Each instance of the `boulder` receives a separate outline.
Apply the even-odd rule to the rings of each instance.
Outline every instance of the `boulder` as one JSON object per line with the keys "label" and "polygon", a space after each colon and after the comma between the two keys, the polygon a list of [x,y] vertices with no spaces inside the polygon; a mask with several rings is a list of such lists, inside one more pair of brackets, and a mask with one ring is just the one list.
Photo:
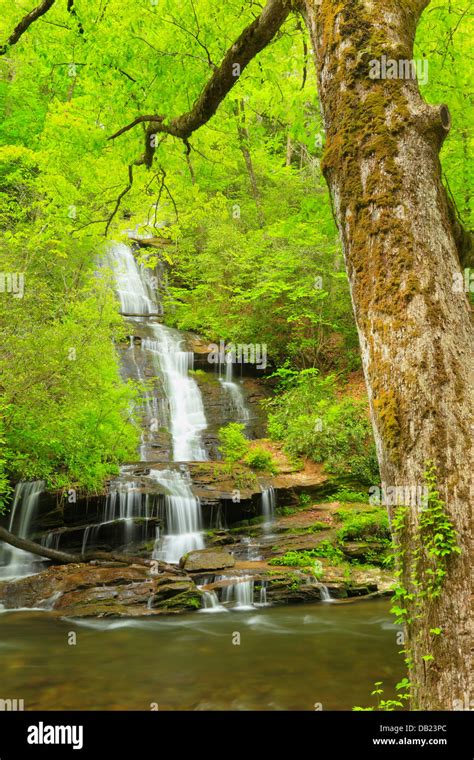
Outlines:
{"label": "boulder", "polygon": [[177,579],[167,578],[165,582],[160,583],[156,588],[155,592],[150,596],[149,603],[149,608],[154,609],[158,608],[167,610],[174,609],[199,609],[201,606],[201,595],[192,581]]}
{"label": "boulder", "polygon": [[177,576],[165,573],[155,576],[146,566],[96,566],[88,564],[72,564],[48,569],[36,575],[0,584],[0,602],[7,610],[22,607],[47,609],[58,615],[73,617],[132,617],[184,612],[201,607],[201,594],[189,576]]}
{"label": "boulder", "polygon": [[235,566],[235,558],[223,549],[216,548],[212,549],[205,549],[192,551],[182,557],[179,565],[184,568],[187,572],[192,572],[221,570]]}
{"label": "boulder", "polygon": [[387,553],[387,544],[382,542],[372,541],[346,541],[341,546],[344,555],[350,559],[355,559],[359,561],[375,564],[380,563]]}

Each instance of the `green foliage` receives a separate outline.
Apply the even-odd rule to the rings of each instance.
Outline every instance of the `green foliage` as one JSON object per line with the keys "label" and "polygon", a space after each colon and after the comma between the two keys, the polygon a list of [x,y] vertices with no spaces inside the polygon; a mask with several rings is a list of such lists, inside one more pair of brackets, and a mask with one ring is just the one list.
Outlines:
{"label": "green foliage", "polygon": [[245,457],[244,462],[253,469],[268,472],[272,474],[276,474],[278,468],[270,452],[260,446],[253,446]]}
{"label": "green foliage", "polygon": [[316,369],[302,371],[285,378],[285,391],[264,404],[269,411],[268,432],[273,439],[284,441],[285,449],[292,456],[306,456],[317,462],[324,462],[327,471],[339,475],[350,475],[359,482],[370,484],[379,481],[378,466],[367,409],[364,403],[345,398],[337,400],[335,378],[330,375],[322,378]]}
{"label": "green foliage", "polygon": [[102,277],[94,276],[96,265],[91,244],[72,239],[59,222],[49,215],[48,205],[58,186],[39,156],[17,145],[0,148],[0,225],[2,229],[2,270],[23,283],[17,294],[8,291],[0,293],[0,338],[3,350],[0,359],[0,373],[2,377],[2,418],[0,484],[3,503],[9,495],[5,480],[44,479],[50,488],[77,487],[95,491],[102,489],[105,478],[117,472],[119,463],[136,456],[138,432],[131,420],[131,409],[136,397],[135,388],[121,380],[113,341],[121,341],[123,329],[105,271]]}
{"label": "green foliage", "polygon": [[387,511],[385,508],[367,511],[345,510],[340,509],[336,512],[337,516],[343,521],[343,525],[337,532],[337,538],[342,541],[356,541],[360,540],[369,541],[373,540],[377,541],[381,539],[387,540],[391,537]]}
{"label": "green foliage", "polygon": [[435,602],[441,591],[448,568],[450,558],[461,551],[457,543],[457,533],[447,513],[445,502],[441,499],[437,486],[437,471],[433,462],[428,462],[424,475],[426,491],[413,545],[406,545],[405,536],[407,515],[408,511],[406,507],[398,507],[393,521],[395,544],[393,555],[397,566],[397,579],[392,598],[392,611],[397,617],[397,623],[405,622],[409,624],[423,614],[423,609],[427,602]]}
{"label": "green foliage", "polygon": [[333,494],[329,495],[326,499],[326,501],[338,501],[344,503],[367,503],[368,495],[360,492],[353,491],[349,489],[344,488],[340,488]]}
{"label": "green foliage", "polygon": [[219,450],[225,462],[232,465],[243,459],[249,453],[249,443],[243,433],[246,425],[239,423],[231,423],[220,428],[218,434],[219,446]]}
{"label": "green foliage", "polygon": [[312,500],[310,495],[304,492],[303,492],[298,495],[298,499],[300,507],[306,507],[310,505]]}
{"label": "green foliage", "polygon": [[382,696],[384,693],[383,682],[375,682],[371,695],[376,697],[376,706],[364,707],[357,706],[353,707],[353,711],[394,711],[398,709],[407,709],[411,695],[409,692],[411,685],[409,679],[405,678],[396,685],[397,695],[397,699],[383,699]]}
{"label": "green foliage", "polygon": [[[419,526],[420,546],[416,548],[415,561],[419,561],[419,574],[423,576],[421,580],[429,597],[433,599],[439,596],[447,572],[448,558],[454,554],[460,554],[461,551],[457,544],[457,533],[446,511],[446,505],[440,497],[437,485],[436,467],[433,462],[429,462],[425,474],[425,481],[427,488],[427,495],[420,515]],[[428,559],[427,563],[423,562],[423,555]]]}
{"label": "green foliage", "polygon": [[328,559],[332,564],[338,564],[343,561],[344,557],[342,552],[328,540],[322,540],[313,550],[289,551],[283,555],[269,560],[269,565],[288,566],[294,566],[307,567],[312,565],[315,559],[324,558]]}
{"label": "green foliage", "polygon": [[284,507],[277,507],[275,511],[277,515],[284,517],[292,516],[298,512],[297,508],[293,508],[286,506],[282,506]]}
{"label": "green foliage", "polygon": [[4,403],[4,401],[0,396],[0,515],[4,514],[8,498],[11,492],[11,487],[8,479],[7,470],[7,458],[5,450],[4,425],[5,415],[7,410]]}

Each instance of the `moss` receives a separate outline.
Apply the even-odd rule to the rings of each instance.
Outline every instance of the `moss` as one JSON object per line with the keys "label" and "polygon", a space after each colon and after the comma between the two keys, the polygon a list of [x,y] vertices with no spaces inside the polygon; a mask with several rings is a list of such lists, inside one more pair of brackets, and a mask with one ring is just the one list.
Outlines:
{"label": "moss", "polygon": [[[417,330],[406,330],[407,306],[418,293],[423,297],[428,308],[435,289],[430,290],[414,275],[415,265],[413,232],[404,215],[404,177],[398,158],[398,145],[404,134],[414,126],[406,95],[407,82],[399,79],[370,79],[369,62],[380,57],[411,59],[418,12],[409,0],[386,0],[384,11],[393,5],[397,26],[376,23],[362,0],[322,0],[317,12],[321,35],[317,58],[324,63],[323,101],[326,119],[326,145],[321,167],[331,187],[337,187],[338,217],[351,228],[349,233],[342,228],[349,278],[353,281],[353,295],[359,327],[367,338],[370,359],[369,372],[380,435],[390,458],[396,461],[404,432],[401,422],[404,418],[403,399],[388,390],[393,386],[393,364],[382,351],[397,331],[397,342],[408,350]],[[361,174],[365,165],[367,176]]]}
{"label": "moss", "polygon": [[378,398],[374,398],[373,406],[379,422],[385,444],[393,452],[397,451],[400,443],[400,433],[399,404],[396,396],[393,391],[383,391]]}

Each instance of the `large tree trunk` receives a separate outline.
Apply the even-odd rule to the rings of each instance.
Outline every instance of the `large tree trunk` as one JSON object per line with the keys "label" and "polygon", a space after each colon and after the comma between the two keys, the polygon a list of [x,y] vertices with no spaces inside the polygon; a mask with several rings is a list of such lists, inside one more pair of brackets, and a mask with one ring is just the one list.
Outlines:
{"label": "large tree trunk", "polygon": [[[454,709],[469,706],[469,582],[472,395],[469,389],[473,335],[470,310],[466,295],[453,289],[453,275],[460,271],[437,154],[451,124],[447,108],[430,106],[421,99],[415,79],[370,79],[370,61],[384,55],[397,61],[412,59],[414,36],[419,15],[430,0],[304,0],[306,17],[317,61],[319,92],[327,138],[322,166],[331,192],[344,251],[361,348],[382,481],[389,486],[422,487],[427,463],[431,459],[437,467],[438,483],[450,519],[459,534],[460,554],[450,554],[446,561],[447,573],[438,598],[424,597],[422,614],[407,625],[407,647],[413,661],[410,668],[414,709]],[[414,591],[412,572],[425,579],[433,563],[419,543],[420,504],[410,505],[403,534],[402,583]],[[441,636],[429,631],[441,627]]]}

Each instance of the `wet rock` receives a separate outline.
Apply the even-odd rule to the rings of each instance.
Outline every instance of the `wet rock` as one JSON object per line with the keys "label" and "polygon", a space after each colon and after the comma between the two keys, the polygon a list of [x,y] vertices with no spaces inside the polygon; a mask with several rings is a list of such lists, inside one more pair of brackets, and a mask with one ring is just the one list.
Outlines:
{"label": "wet rock", "polygon": [[206,549],[193,551],[188,553],[181,559],[180,564],[186,571],[190,572],[209,571],[220,570],[235,566],[235,558],[230,554],[222,549],[215,549]]}
{"label": "wet rock", "polygon": [[201,595],[192,581],[176,579],[176,580],[168,578],[165,582],[161,582],[155,592],[150,596],[149,607],[153,609],[159,608],[164,609],[195,609],[201,607]]}
{"label": "wet rock", "polygon": [[346,557],[351,560],[355,559],[359,561],[370,563],[378,563],[387,555],[387,544],[385,543],[373,541],[368,542],[362,541],[346,542],[340,546]]}
{"label": "wet rock", "polygon": [[22,607],[50,609],[57,614],[73,617],[131,617],[182,612],[199,608],[201,604],[201,594],[190,577],[164,574],[153,576],[145,566],[105,567],[84,564],[53,567],[36,575],[0,584],[0,601],[8,610]]}
{"label": "wet rock", "polygon": [[208,537],[208,544],[212,547],[222,546],[235,543],[235,539],[227,531],[221,530],[214,530]]}

